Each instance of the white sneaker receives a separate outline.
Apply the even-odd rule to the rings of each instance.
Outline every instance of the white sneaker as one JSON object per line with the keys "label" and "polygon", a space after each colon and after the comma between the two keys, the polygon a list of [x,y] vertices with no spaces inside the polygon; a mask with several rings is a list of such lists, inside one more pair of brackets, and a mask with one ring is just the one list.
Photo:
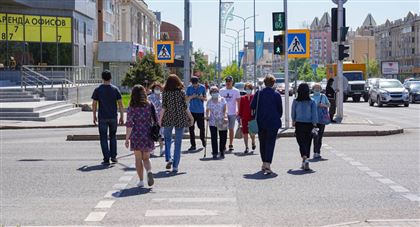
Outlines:
{"label": "white sneaker", "polygon": [[309,171],[310,170],[309,166],[309,162],[310,161],[306,160],[304,162],[304,169],[305,171]]}
{"label": "white sneaker", "polygon": [[143,181],[139,181],[137,184],[137,186],[142,188],[143,186],[144,188],[144,182]]}

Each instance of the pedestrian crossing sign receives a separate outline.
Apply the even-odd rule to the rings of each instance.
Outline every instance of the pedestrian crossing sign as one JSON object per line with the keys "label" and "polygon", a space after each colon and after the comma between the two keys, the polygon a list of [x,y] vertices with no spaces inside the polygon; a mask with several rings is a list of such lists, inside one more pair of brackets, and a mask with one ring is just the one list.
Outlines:
{"label": "pedestrian crossing sign", "polygon": [[172,41],[157,41],[154,43],[155,63],[174,63],[174,42]]}
{"label": "pedestrian crossing sign", "polygon": [[309,58],[310,56],[310,34],[309,29],[291,29],[293,30],[288,30],[287,45],[288,57],[291,58]]}

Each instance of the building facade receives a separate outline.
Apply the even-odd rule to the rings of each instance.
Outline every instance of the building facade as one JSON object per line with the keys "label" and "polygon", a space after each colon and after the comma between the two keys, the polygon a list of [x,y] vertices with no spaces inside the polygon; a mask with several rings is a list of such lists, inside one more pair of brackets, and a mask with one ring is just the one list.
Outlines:
{"label": "building facade", "polygon": [[406,17],[392,22],[388,20],[384,24],[380,25],[374,29],[376,52],[377,59],[380,61],[397,61],[399,64],[400,75],[405,75],[409,76],[414,75],[420,76],[420,18],[418,14],[411,12],[409,12]]}
{"label": "building facade", "polygon": [[93,66],[93,45],[96,28],[95,21],[96,16],[95,9],[95,0],[74,0],[62,1],[24,0],[3,0],[1,4],[0,13],[0,67],[4,69],[15,69],[22,65],[60,65]]}
{"label": "building facade", "polygon": [[376,59],[376,51],[374,34],[374,30],[376,27],[376,23],[372,15],[368,14],[362,25],[363,26],[358,27],[355,32],[349,32],[347,38],[349,46],[350,46],[349,51],[349,60],[355,63],[367,63],[371,60]]}
{"label": "building facade", "polygon": [[320,21],[317,16],[313,21],[310,26],[310,54],[311,64],[320,65],[324,65],[329,64],[333,62],[332,50],[331,33],[331,18],[328,13],[324,13]]}

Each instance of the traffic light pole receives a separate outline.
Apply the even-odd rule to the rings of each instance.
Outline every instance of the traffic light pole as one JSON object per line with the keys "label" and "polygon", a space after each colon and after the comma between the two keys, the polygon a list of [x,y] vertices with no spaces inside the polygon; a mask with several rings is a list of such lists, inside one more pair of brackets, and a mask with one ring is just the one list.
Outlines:
{"label": "traffic light pole", "polygon": [[285,127],[287,130],[290,126],[290,118],[289,97],[289,76],[288,55],[288,50],[287,46],[288,40],[288,25],[287,0],[284,0],[284,7],[283,5],[285,17],[284,20],[284,26],[285,30],[284,43],[283,47],[284,49],[284,56],[285,64],[284,68],[285,78],[285,96],[284,94],[285,102]]}
{"label": "traffic light pole", "polygon": [[[339,59],[339,54],[337,54],[337,87],[338,91],[336,97],[337,112],[335,120],[339,123],[341,123],[343,119],[343,103],[344,99],[343,82],[343,61]],[[338,46],[342,44],[341,31],[342,27],[344,26],[343,23],[344,16],[343,13],[343,9],[344,1],[342,0],[338,0],[338,4],[337,17],[338,21],[337,26],[337,38],[337,48],[338,50]]]}
{"label": "traffic light pole", "polygon": [[184,85],[185,89],[187,88],[189,83],[191,74],[190,63],[190,2],[189,0],[185,0],[184,3],[184,34],[184,62]]}
{"label": "traffic light pole", "polygon": [[221,79],[221,6],[222,2],[223,1],[219,0],[219,29],[218,46],[218,55],[217,72],[218,76],[217,81],[218,86],[220,87]]}

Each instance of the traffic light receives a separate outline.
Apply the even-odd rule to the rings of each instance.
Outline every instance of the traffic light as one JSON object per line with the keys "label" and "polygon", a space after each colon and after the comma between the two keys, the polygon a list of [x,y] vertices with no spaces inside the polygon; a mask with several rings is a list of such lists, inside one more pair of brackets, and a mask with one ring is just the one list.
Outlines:
{"label": "traffic light", "polygon": [[274,35],[274,54],[277,55],[283,55],[284,53],[284,36],[282,35]]}
{"label": "traffic light", "polygon": [[285,29],[285,13],[283,12],[274,12],[272,13],[273,27],[273,31],[284,31]]}
{"label": "traffic light", "polygon": [[339,60],[341,61],[348,57],[349,57],[349,53],[345,52],[346,51],[349,49],[349,45],[341,45],[343,44],[339,45]]}
{"label": "traffic light", "polygon": [[[333,42],[337,42],[338,22],[338,9],[336,8],[331,8],[331,41]],[[346,17],[345,8],[343,8],[343,27],[347,26],[346,25]],[[343,37],[341,40],[343,41]],[[341,30],[340,31],[341,33]],[[344,38],[345,40],[345,37]]]}

